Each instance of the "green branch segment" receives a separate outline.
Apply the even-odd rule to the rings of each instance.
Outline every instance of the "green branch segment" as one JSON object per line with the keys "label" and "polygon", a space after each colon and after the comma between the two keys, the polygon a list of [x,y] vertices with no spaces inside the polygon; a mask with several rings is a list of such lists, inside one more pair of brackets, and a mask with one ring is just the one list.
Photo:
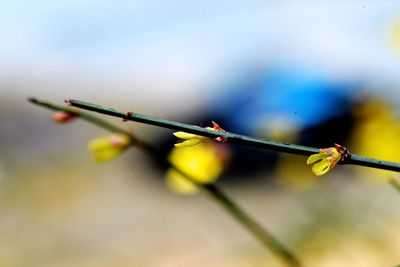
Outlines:
{"label": "green branch segment", "polygon": [[[113,108],[106,108],[100,105],[90,103],[76,100],[67,100],[68,105],[87,110],[128,120],[166,128],[178,131],[182,131],[199,135],[212,138],[221,137],[227,138],[228,142],[246,145],[281,152],[307,156],[318,153],[319,149],[310,147],[292,144],[284,142],[280,142],[268,140],[232,133],[225,131],[215,131],[206,129],[199,126],[187,124],[132,112],[125,113]],[[387,161],[370,158],[352,154],[351,156],[342,163],[345,164],[349,164],[400,172],[400,163],[391,162]]]}

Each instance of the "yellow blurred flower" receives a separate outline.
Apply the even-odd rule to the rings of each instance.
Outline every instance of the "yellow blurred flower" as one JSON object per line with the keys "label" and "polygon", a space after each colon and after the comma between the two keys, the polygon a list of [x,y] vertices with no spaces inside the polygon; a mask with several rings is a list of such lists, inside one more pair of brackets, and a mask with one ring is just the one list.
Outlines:
{"label": "yellow blurred flower", "polygon": [[317,176],[309,173],[309,166],[304,163],[304,158],[300,157],[296,155],[288,154],[281,154],[276,167],[277,176],[281,184],[291,189],[300,191],[307,190],[314,188],[320,181]]}
{"label": "yellow blurred flower", "polygon": [[[355,113],[356,123],[352,135],[352,150],[356,153],[364,156],[391,161],[400,162],[400,120],[388,103],[386,103],[380,100],[370,100],[358,108]],[[372,174],[373,177],[387,180],[390,174],[388,171],[371,169],[357,168],[358,171],[368,171],[368,174]],[[363,175],[369,178],[371,175]]]}
{"label": "yellow blurred flower", "polygon": [[[171,152],[168,159],[172,165],[199,183],[205,184],[214,182],[222,172],[225,159],[222,155],[227,153],[220,153],[219,149],[224,149],[210,142],[202,142],[194,146],[174,148]],[[186,194],[194,193],[198,191],[197,186],[180,173],[172,168],[170,168],[167,172],[166,182],[169,189],[174,192]]]}
{"label": "yellow blurred flower", "polygon": [[122,153],[131,143],[131,139],[128,135],[124,134],[119,134],[115,133],[104,137],[97,138],[92,140],[88,143],[88,149],[94,153],[94,160],[97,162],[104,162],[112,159],[116,157]]}
{"label": "yellow blurred flower", "polygon": [[391,32],[391,37],[393,46],[396,51],[399,52],[400,48],[400,20],[398,19],[392,23]]}
{"label": "yellow blurred flower", "polygon": [[[314,154],[310,156],[307,160],[307,164],[311,164],[315,163],[312,168],[313,173],[318,176],[321,176],[325,174],[330,170],[334,168],[337,164],[343,157],[344,154],[340,152],[340,150],[336,144],[335,143],[335,147],[325,148],[320,149],[318,154]],[[344,147],[338,146],[342,148]]]}

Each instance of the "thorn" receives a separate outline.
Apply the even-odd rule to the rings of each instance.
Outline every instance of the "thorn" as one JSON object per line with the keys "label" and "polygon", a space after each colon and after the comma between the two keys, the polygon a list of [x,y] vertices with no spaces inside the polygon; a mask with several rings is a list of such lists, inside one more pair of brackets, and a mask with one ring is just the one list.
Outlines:
{"label": "thorn", "polygon": [[[126,116],[128,117],[132,116],[133,112],[132,111],[128,111],[127,113],[126,111]],[[122,122],[126,122],[129,120],[127,118],[123,118],[122,121]]]}
{"label": "thorn", "polygon": [[213,127],[215,131],[226,131],[220,127],[215,121],[212,121]]}
{"label": "thorn", "polygon": [[[218,132],[225,132],[225,130],[220,127],[215,121],[212,121],[213,127],[214,130]],[[221,137],[216,137],[215,140],[219,142],[226,143],[228,141],[226,137],[225,137],[219,136]]]}

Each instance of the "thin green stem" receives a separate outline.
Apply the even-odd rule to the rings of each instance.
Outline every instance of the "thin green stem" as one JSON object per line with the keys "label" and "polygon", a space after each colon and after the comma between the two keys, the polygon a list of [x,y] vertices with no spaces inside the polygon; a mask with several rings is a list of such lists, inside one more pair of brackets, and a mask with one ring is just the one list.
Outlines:
{"label": "thin green stem", "polygon": [[[180,131],[184,131],[190,133],[212,138],[221,137],[227,138],[228,142],[242,144],[265,149],[294,154],[308,156],[319,152],[319,149],[310,147],[292,144],[284,142],[280,142],[268,140],[222,131],[215,131],[197,126],[169,120],[154,117],[147,115],[135,113],[130,113],[128,114],[112,108],[106,108],[102,106],[86,102],[75,100],[68,100],[67,103],[72,106],[91,111],[97,112],[103,114],[121,118],[128,120]],[[400,172],[400,165],[399,163],[369,158],[353,154],[344,161],[343,164],[349,164],[375,168]]]}
{"label": "thin green stem", "polygon": [[[32,98],[27,100],[34,104],[55,111],[64,111],[72,114],[86,121],[113,132],[118,132],[130,135],[135,146],[136,146],[148,155],[152,159],[166,166],[169,166],[195,184],[207,195],[222,207],[238,222],[268,249],[272,251],[277,256],[288,266],[297,267],[301,267],[302,265],[295,255],[293,254],[268,231],[259,224],[225,193],[218,187],[214,184],[203,184],[199,183],[194,179],[175,166],[166,159],[159,156],[160,154],[150,145],[133,136],[125,130],[93,116],[89,114],[82,112],[73,109]],[[114,113],[119,111],[113,110]],[[126,117],[120,117],[124,119]]]}
{"label": "thin green stem", "polygon": [[107,130],[113,132],[127,133],[126,132],[126,130],[120,128],[104,120],[98,118],[89,114],[81,112],[79,112],[75,109],[66,107],[64,106],[58,105],[48,102],[39,100],[35,98],[28,98],[28,101],[32,103],[51,110],[56,111],[63,111],[80,118]]}
{"label": "thin green stem", "polygon": [[285,247],[272,235],[253,219],[231,199],[222,191],[218,187],[213,184],[204,185],[205,191],[211,195],[216,201],[218,203],[222,206],[239,222],[247,229],[268,249],[274,248],[273,251],[276,255],[284,259],[286,263],[290,266],[302,266],[298,259]]}

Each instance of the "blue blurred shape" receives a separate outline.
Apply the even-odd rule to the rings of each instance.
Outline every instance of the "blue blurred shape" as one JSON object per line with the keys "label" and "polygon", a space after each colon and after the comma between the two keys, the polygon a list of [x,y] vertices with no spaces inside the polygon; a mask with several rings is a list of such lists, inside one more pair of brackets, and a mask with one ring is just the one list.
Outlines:
{"label": "blue blurred shape", "polygon": [[219,120],[223,121],[223,125],[231,131],[238,132],[245,134],[257,134],[261,128],[266,131],[267,136],[270,129],[267,122],[272,122],[277,119],[281,119],[294,126],[299,130],[315,126],[335,117],[339,116],[347,112],[351,95],[354,91],[355,86],[348,84],[344,84],[327,79],[316,72],[312,72],[307,70],[287,69],[277,69],[273,70],[266,70],[235,81],[233,86],[229,86],[221,91],[224,93],[211,103],[212,111]]}

